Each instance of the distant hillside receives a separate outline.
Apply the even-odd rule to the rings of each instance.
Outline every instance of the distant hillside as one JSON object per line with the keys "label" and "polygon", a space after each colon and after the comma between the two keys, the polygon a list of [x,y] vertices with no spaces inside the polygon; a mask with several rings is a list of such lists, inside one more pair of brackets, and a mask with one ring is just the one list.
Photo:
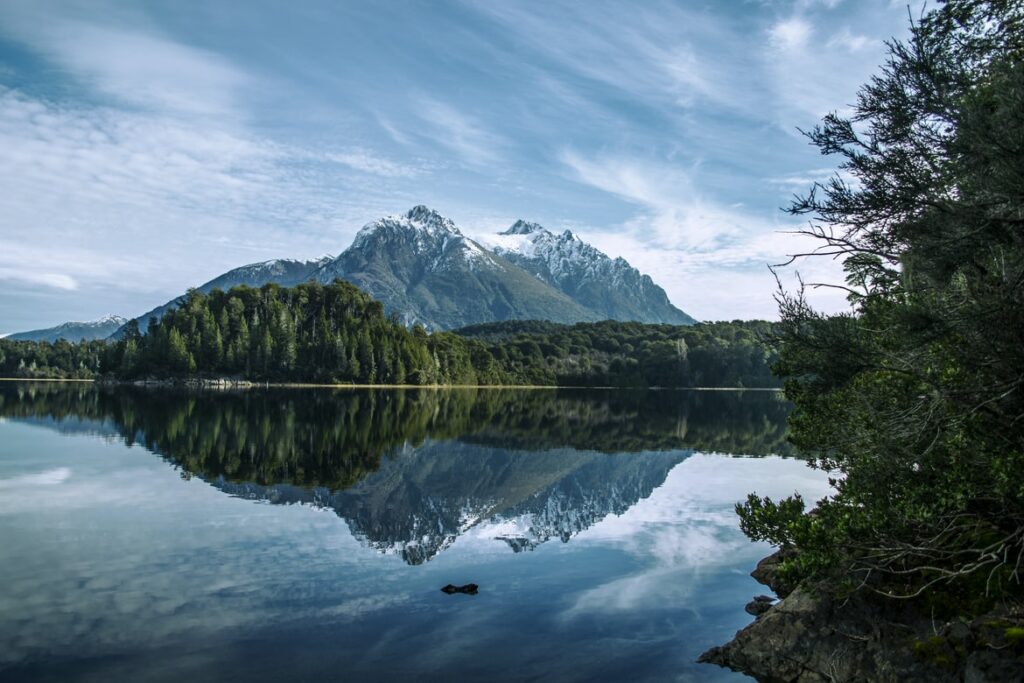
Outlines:
{"label": "distant hillside", "polygon": [[53,342],[59,339],[64,339],[71,342],[88,341],[107,338],[127,322],[127,319],[116,315],[109,315],[94,321],[84,322],[66,322],[54,327],[11,334],[6,339],[17,341],[40,341]]}
{"label": "distant hillside", "polygon": [[[208,293],[216,289],[226,291],[232,287],[242,285],[257,287],[272,283],[286,287],[290,287],[306,281],[321,267],[331,260],[330,255],[317,260],[303,261],[288,259],[278,259],[250,264],[233,269],[197,287],[198,292]],[[134,318],[140,331],[145,331],[151,318],[159,319],[169,310],[173,309],[186,299],[184,295]],[[111,336],[115,339],[120,339],[124,332],[123,325],[128,321],[124,321]]]}

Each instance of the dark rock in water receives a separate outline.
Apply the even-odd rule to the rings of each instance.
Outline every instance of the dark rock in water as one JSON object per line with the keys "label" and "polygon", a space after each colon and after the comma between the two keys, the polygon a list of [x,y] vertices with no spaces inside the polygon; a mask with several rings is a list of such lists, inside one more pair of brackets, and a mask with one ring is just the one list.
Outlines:
{"label": "dark rock in water", "polygon": [[779,565],[793,554],[789,551],[780,550],[761,560],[750,574],[754,579],[763,585],[767,586],[781,598],[787,597],[792,591],[793,587],[783,580],[779,573]]}
{"label": "dark rock in water", "polygon": [[448,584],[441,589],[441,591],[449,595],[459,593],[474,595],[478,594],[478,585],[474,583],[471,583],[460,586],[456,586],[452,584]]}
{"label": "dark rock in water", "polygon": [[765,595],[755,596],[752,601],[745,606],[745,611],[750,614],[756,617],[760,616],[770,610],[774,601],[774,598]]}
{"label": "dark rock in water", "polygon": [[[871,681],[919,683],[1024,681],[1024,650],[1013,643],[1013,634],[1024,625],[1024,612],[1018,609],[989,613],[972,621],[943,623],[918,614],[904,602],[874,598],[860,593],[842,598],[834,597],[834,586],[823,584],[813,586],[799,585],[773,606],[761,595],[747,606],[748,613],[756,605],[768,606],[753,623],[738,632],[731,642],[703,653],[699,660],[743,672],[762,682],[825,683],[829,681]],[[778,556],[759,564],[755,574],[777,586]]]}

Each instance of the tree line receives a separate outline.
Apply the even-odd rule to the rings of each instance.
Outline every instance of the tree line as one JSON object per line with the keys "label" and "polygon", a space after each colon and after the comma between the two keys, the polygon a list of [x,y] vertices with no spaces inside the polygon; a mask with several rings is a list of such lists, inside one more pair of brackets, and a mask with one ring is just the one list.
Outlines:
{"label": "tree line", "polygon": [[652,325],[609,321],[568,325],[531,321],[478,325],[454,332],[427,333],[422,327],[405,328],[376,301],[349,283],[338,281],[330,284],[306,283],[288,289],[271,283],[257,289],[243,286],[207,294],[192,289],[176,308],[151,321],[144,335],[132,321],[117,342],[54,343],[0,341],[0,374],[16,377],[108,377],[126,380],[199,376],[244,378],[251,381],[415,385],[671,386],[766,387],[778,384],[769,371],[774,354],[762,341],[772,324],[763,322],[706,323],[693,326]]}
{"label": "tree line", "polygon": [[829,315],[813,310],[799,291],[781,295],[779,372],[786,378],[785,393],[797,406],[790,422],[792,442],[832,476],[837,490],[808,515],[799,496],[776,502],[753,495],[739,509],[744,529],[754,539],[771,541],[790,550],[781,570],[792,580],[828,579],[834,585],[908,600],[932,618],[972,617],[997,604],[1020,604],[1024,597],[1024,131],[1024,6],[1019,1],[949,0],[913,22],[909,41],[892,43],[884,70],[861,89],[851,119],[832,114],[807,135],[823,154],[839,155],[843,174],[816,185],[792,205],[791,213],[811,217],[807,232],[821,243],[818,252],[844,260],[851,314]]}

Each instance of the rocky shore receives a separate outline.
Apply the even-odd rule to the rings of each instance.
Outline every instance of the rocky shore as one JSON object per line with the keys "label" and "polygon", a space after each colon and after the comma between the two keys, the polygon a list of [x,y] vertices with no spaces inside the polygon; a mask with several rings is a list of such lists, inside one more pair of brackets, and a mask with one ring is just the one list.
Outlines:
{"label": "rocky shore", "polygon": [[97,382],[101,384],[114,385],[123,385],[147,387],[181,387],[193,389],[228,389],[249,388],[261,385],[247,380],[232,378],[212,378],[186,377],[182,378],[156,379],[152,378],[141,379],[129,381],[103,378]]}
{"label": "rocky shore", "polygon": [[962,681],[969,683],[999,683],[1024,680],[1024,611],[1004,607],[974,619],[946,621],[924,618],[905,603],[858,594],[845,598],[836,598],[826,585],[789,587],[780,581],[777,568],[782,556],[778,552],[761,561],[751,575],[776,593],[781,600],[772,605],[761,596],[748,605],[748,612],[759,613],[754,622],[738,632],[731,642],[704,652],[699,660],[745,673],[764,683],[818,683],[848,681],[935,683]]}

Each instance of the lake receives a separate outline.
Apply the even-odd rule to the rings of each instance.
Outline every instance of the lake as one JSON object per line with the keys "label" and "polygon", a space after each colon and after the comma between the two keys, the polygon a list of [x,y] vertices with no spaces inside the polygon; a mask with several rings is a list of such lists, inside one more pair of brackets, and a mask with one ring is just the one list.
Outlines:
{"label": "lake", "polygon": [[[2,382],[0,393],[0,677],[6,681],[422,680],[427,681],[726,681],[746,678],[694,660],[752,620],[742,607],[765,589],[747,575],[769,548],[743,537],[732,506],[752,491],[775,497],[798,491],[812,501],[827,493],[826,476],[785,455],[786,404],[775,392],[272,389],[198,392],[75,384]],[[477,595],[446,594],[439,589],[448,584],[479,584]]]}

